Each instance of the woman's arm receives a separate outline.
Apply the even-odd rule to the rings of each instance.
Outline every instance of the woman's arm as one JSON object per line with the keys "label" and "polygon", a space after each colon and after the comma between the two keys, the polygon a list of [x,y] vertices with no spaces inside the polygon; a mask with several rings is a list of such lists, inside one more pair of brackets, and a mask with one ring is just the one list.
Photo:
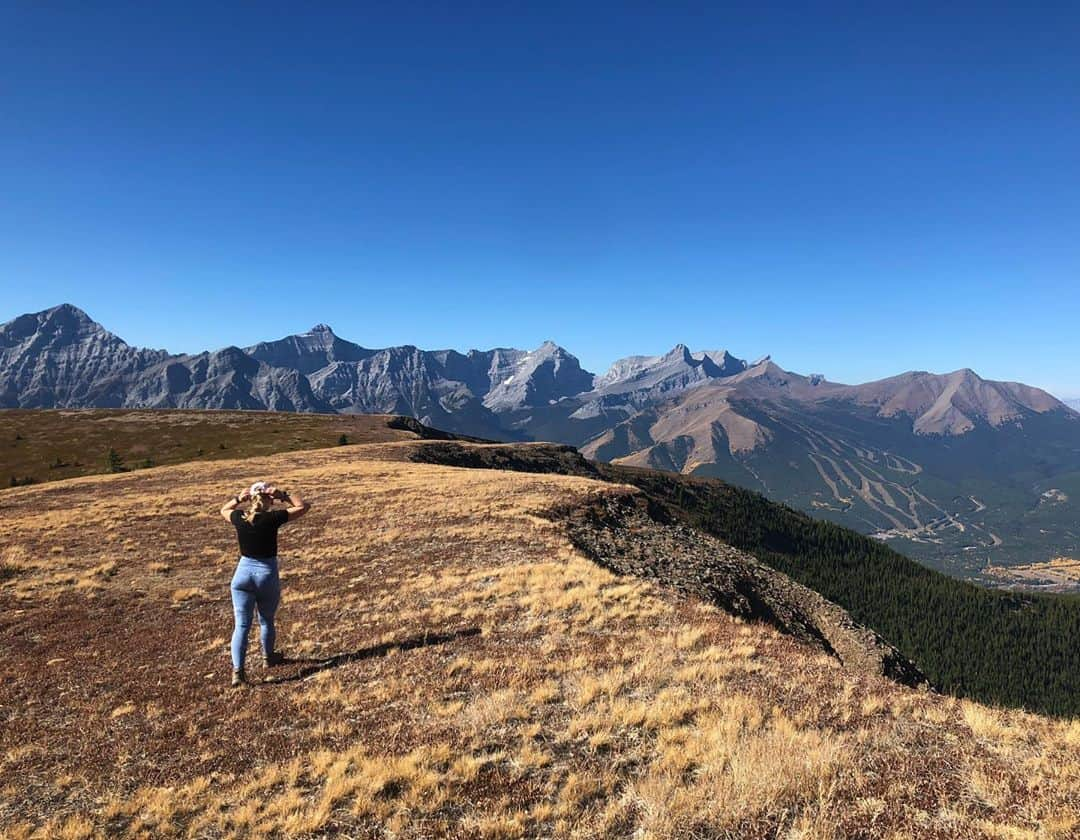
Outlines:
{"label": "woman's arm", "polygon": [[300,517],[306,513],[310,508],[310,503],[306,502],[299,491],[294,490],[290,492],[282,491],[278,491],[278,497],[288,503],[287,513],[288,511],[290,521]]}
{"label": "woman's arm", "polygon": [[231,513],[235,510],[246,500],[250,497],[249,491],[245,490],[240,494],[235,496],[223,505],[220,510],[221,515],[226,521],[231,521]]}

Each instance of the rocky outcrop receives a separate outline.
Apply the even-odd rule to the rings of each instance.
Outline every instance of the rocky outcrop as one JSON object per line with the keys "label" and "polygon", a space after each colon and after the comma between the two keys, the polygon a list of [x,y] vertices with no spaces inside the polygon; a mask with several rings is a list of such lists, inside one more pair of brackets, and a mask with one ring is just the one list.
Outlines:
{"label": "rocky outcrop", "polygon": [[[912,687],[928,684],[920,670],[878,634],[854,621],[843,608],[742,551],[678,520],[679,511],[666,502],[627,488],[619,488],[586,505],[578,504],[549,511],[548,516],[564,525],[572,542],[591,559],[617,573],[644,578],[712,603],[746,619],[765,621],[837,658],[844,666],[861,672],[880,674]],[[478,469],[493,469],[581,476],[616,482],[633,477],[621,470],[593,465],[572,447],[549,444],[501,444],[476,446],[456,441],[427,442],[410,449],[407,457],[412,461]]]}
{"label": "rocky outcrop", "polygon": [[428,442],[411,450],[408,457],[415,462],[476,469],[496,469],[523,472],[560,474],[599,478],[600,474],[595,466],[588,461],[574,448],[566,445],[539,443],[513,444],[493,444],[481,446],[469,446],[455,440],[445,442]]}
{"label": "rocky outcrop", "polygon": [[755,558],[697,530],[670,521],[640,493],[609,493],[591,505],[558,511],[575,546],[602,565],[619,574],[645,578],[716,605],[743,618],[763,621],[837,658],[848,669],[885,676],[908,686],[928,685],[926,677],[894,647],[871,630],[856,623],[845,610],[810,589],[759,562]]}

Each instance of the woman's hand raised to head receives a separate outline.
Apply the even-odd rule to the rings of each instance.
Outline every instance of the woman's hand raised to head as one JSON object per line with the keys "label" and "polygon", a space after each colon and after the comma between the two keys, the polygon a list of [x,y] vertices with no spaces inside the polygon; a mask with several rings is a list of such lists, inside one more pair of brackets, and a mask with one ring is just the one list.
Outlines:
{"label": "woman's hand raised to head", "polygon": [[250,497],[249,491],[245,490],[233,497],[221,507],[220,512],[221,516],[226,520],[231,521],[231,514],[240,505]]}
{"label": "woman's hand raised to head", "polygon": [[310,507],[310,503],[306,502],[299,491],[294,490],[290,493],[284,493],[283,495],[289,502],[288,512],[290,521],[298,518],[307,512]]}

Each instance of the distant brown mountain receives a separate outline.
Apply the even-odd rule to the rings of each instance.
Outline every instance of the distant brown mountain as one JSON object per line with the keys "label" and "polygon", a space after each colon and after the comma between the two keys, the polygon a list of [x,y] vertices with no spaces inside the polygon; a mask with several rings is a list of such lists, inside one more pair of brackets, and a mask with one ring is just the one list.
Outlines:
{"label": "distant brown mountain", "polygon": [[599,460],[721,478],[765,492],[770,497],[890,541],[908,553],[953,573],[982,578],[985,567],[1080,555],[1080,415],[1044,391],[1023,384],[986,381],[969,369],[942,375],[916,372],[853,387],[788,372],[767,359],[740,372],[643,408],[584,443],[583,453]]}
{"label": "distant brown mountain", "polygon": [[755,420],[751,412],[738,410],[741,403],[804,404],[808,413],[820,406],[847,406],[854,411],[871,410],[877,418],[902,418],[916,435],[962,436],[980,425],[993,428],[1022,424],[1027,417],[1054,412],[1066,414],[1069,407],[1044,391],[1018,383],[985,381],[969,369],[942,375],[916,371],[854,387],[785,371],[768,359],[741,372],[685,393],[626,420],[588,442],[582,451],[604,460],[625,459],[629,462],[692,473],[698,466],[716,461],[718,446],[734,457],[767,446],[775,435],[767,422]]}

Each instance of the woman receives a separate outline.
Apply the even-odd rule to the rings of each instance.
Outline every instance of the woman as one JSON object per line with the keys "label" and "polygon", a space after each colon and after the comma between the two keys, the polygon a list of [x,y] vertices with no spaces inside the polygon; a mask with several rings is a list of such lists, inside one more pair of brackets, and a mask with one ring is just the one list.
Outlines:
{"label": "woman", "polygon": [[[274,616],[280,600],[280,586],[277,558],[277,531],[280,526],[303,515],[310,507],[295,490],[291,494],[260,480],[221,507],[221,515],[235,526],[241,554],[231,585],[235,624],[231,645],[233,671],[232,687],[240,687],[246,682],[245,663],[253,610],[258,607],[264,664],[269,667],[280,662],[280,657],[274,650],[275,633]],[[288,508],[273,509],[274,500],[286,501]],[[246,502],[251,502],[246,512],[237,509]]]}

